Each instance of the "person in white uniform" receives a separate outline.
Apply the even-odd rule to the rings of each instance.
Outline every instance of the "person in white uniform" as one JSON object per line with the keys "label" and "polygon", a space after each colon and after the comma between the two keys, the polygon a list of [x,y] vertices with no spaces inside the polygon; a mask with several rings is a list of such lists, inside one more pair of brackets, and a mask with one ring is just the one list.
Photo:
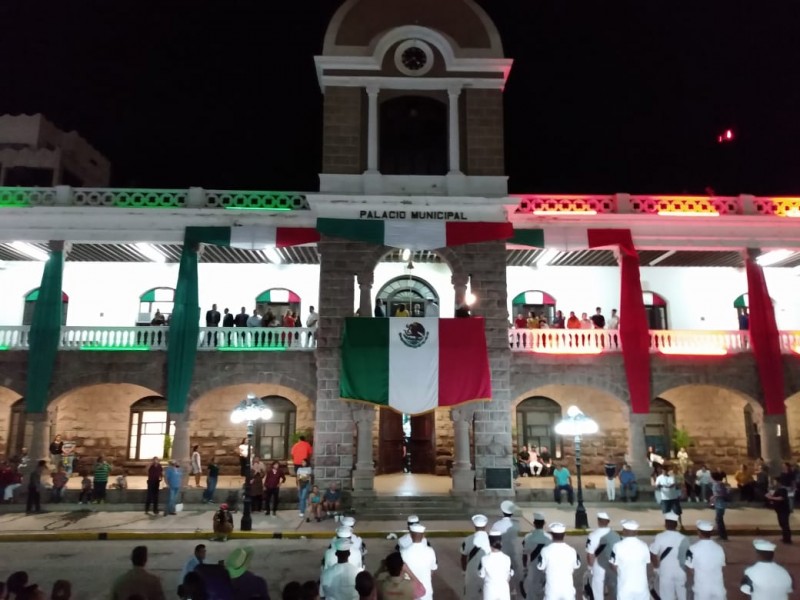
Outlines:
{"label": "person in white uniform", "polygon": [[610,528],[610,516],[605,512],[599,512],[597,516],[598,528],[589,534],[586,545],[586,561],[589,567],[591,575],[590,585],[593,600],[603,600],[605,593],[606,583],[613,598],[616,592],[616,573],[608,567],[612,548],[621,538],[617,533]]}
{"label": "person in white uniform", "polygon": [[511,581],[511,588],[515,594],[520,590],[520,585],[523,575],[523,569],[521,555],[521,546],[519,538],[520,527],[518,521],[512,517],[517,508],[513,502],[506,500],[501,503],[500,507],[503,517],[494,524],[492,529],[501,532],[502,536],[502,551],[510,557],[514,574]]}
{"label": "person in white uniform", "polygon": [[740,589],[744,593],[751,596],[752,600],[788,600],[793,592],[793,580],[789,573],[786,569],[774,562],[774,553],[777,546],[769,541],[757,539],[752,542],[760,561],[744,570],[744,575]]}
{"label": "person in white uniform", "polygon": [[617,574],[617,600],[650,600],[650,595],[647,567],[650,563],[650,553],[647,544],[637,537],[639,526],[638,522],[631,520],[622,520],[623,538],[613,546],[609,562]]}
{"label": "person in white uniform", "polygon": [[351,543],[348,549],[349,562],[356,567],[363,568],[363,557],[360,551],[353,546],[351,538],[352,534],[352,530],[348,527],[340,526],[336,531],[336,536],[335,540],[325,552],[322,562],[322,570],[325,570],[338,562],[337,545],[340,540],[345,540]]}
{"label": "person in white uniform", "polygon": [[581,562],[576,550],[564,542],[566,526],[560,523],[553,523],[548,527],[553,539],[551,544],[542,549],[536,568],[544,572],[546,579],[544,600],[574,600],[576,595],[573,577],[574,571],[580,568]]}
{"label": "person in white uniform", "polygon": [[693,573],[693,592],[694,600],[726,600],[726,592],[723,577],[723,569],[726,565],[726,557],[722,546],[711,539],[714,528],[714,523],[700,519],[696,524],[699,540],[688,548],[686,559],[686,565]]}
{"label": "person in white uniform", "polygon": [[484,555],[481,559],[479,570],[479,576],[483,581],[482,596],[483,600],[510,600],[510,581],[513,575],[510,556],[502,552],[502,532],[493,529],[489,534],[491,553]]}
{"label": "person in white uniform", "polygon": [[411,544],[405,548],[401,548],[401,556],[408,567],[418,580],[424,585],[426,592],[425,596],[417,600],[432,600],[433,596],[432,576],[432,572],[438,569],[435,551],[426,543],[424,533],[426,528],[420,523],[410,525]]}
{"label": "person in white uniform", "polygon": [[[357,520],[351,516],[343,516],[340,521],[341,526],[350,528],[352,533],[350,537],[352,549],[361,553],[362,557],[367,554],[366,545],[364,544],[363,539],[354,532],[354,528]],[[335,536],[330,544],[333,544],[337,538]]]}
{"label": "person in white uniform", "polygon": [[664,513],[665,531],[658,533],[650,547],[651,562],[658,573],[658,594],[662,600],[686,600],[686,574],[684,570],[689,543],[689,539],[677,530],[679,516],[673,512]]}
{"label": "person in white uniform", "polygon": [[338,539],[335,548],[337,562],[324,570],[321,576],[319,594],[321,599],[334,600],[359,600],[359,595],[355,588],[356,577],[364,568],[358,567],[349,562],[349,554],[351,547],[351,542],[346,539]]}
{"label": "person in white uniform", "polygon": [[[420,522],[419,516],[415,515],[410,515],[407,519],[408,532],[407,532],[398,539],[398,542],[395,547],[395,551],[400,551],[404,548],[409,546],[412,542],[411,534],[410,532],[411,526]],[[428,546],[431,546],[430,542],[426,537],[425,541]]]}
{"label": "person in white uniform", "polygon": [[545,521],[545,515],[536,511],[533,515],[534,529],[524,537],[522,544],[522,559],[525,570],[522,592],[524,597],[528,600],[542,600],[544,597],[545,573],[537,568],[538,560],[542,550],[552,542],[552,536],[544,531]]}
{"label": "person in white uniform", "polygon": [[476,531],[465,539],[461,546],[461,567],[464,574],[464,588],[463,599],[468,600],[479,600],[483,597],[481,591],[482,581],[479,572],[481,559],[491,552],[489,537],[486,531],[488,519],[485,515],[476,514],[471,519]]}

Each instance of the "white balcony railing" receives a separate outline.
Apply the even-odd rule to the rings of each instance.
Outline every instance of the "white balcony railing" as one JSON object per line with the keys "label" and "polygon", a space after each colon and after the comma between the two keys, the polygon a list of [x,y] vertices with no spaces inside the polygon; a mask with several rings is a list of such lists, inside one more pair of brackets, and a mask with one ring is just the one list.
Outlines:
{"label": "white balcony railing", "polygon": [[509,335],[511,350],[521,352],[528,352],[548,354],[597,354],[605,352],[620,352],[620,342],[618,332],[613,330],[551,329],[512,329]]}
{"label": "white balcony railing", "polygon": [[[205,351],[211,350],[224,351],[265,351],[312,350],[316,345],[316,328],[201,328],[197,340],[197,349]],[[100,351],[136,351],[167,350],[169,337],[169,328],[156,326],[134,327],[86,327],[68,326],[61,329],[60,349],[67,350]],[[29,326],[0,327],[0,350],[25,349],[29,347]]]}

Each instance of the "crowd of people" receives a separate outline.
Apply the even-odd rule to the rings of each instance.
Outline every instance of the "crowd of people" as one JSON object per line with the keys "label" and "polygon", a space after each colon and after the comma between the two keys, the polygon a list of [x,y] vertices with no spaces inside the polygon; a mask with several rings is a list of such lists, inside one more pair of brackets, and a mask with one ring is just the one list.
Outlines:
{"label": "crowd of people", "polygon": [[604,329],[615,330],[619,328],[620,319],[617,309],[612,309],[611,315],[608,319],[603,315],[601,307],[596,307],[595,313],[590,316],[585,312],[581,313],[581,318],[577,317],[575,311],[571,311],[566,318],[561,310],[557,310],[550,319],[543,312],[529,311],[527,317],[523,312],[519,312],[514,319],[512,328],[520,330],[527,329]]}
{"label": "crowd of people", "polygon": [[[228,346],[239,346],[244,340],[248,346],[272,345],[279,342],[283,344],[302,343],[308,346],[316,339],[316,331],[319,321],[319,315],[313,306],[309,306],[309,313],[306,319],[305,327],[310,330],[302,340],[301,332],[288,334],[284,331],[277,333],[260,330],[266,328],[300,328],[304,326],[301,318],[297,311],[288,308],[281,312],[273,312],[271,308],[261,309],[255,308],[250,315],[245,307],[241,307],[240,312],[235,315],[225,308],[223,313],[219,312],[215,303],[205,314],[205,324],[208,329],[218,327],[243,329],[241,336],[234,333],[206,333],[204,344],[218,346],[221,340]],[[161,315],[161,324],[168,324]]]}

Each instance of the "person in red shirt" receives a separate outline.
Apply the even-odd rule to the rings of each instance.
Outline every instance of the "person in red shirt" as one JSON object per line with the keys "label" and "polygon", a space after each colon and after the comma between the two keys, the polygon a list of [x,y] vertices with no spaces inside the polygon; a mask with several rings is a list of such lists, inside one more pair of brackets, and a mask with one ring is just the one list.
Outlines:
{"label": "person in red shirt", "polygon": [[291,451],[292,460],[294,468],[294,472],[297,473],[297,469],[303,466],[303,461],[307,460],[310,465],[313,451],[311,444],[307,442],[305,436],[301,435],[298,441],[292,446]]}
{"label": "person in red shirt", "polygon": [[527,321],[525,317],[524,317],[522,313],[518,313],[518,314],[514,322],[514,327],[517,329],[526,329],[527,327]]}
{"label": "person in red shirt", "polygon": [[264,484],[264,502],[266,510],[266,515],[269,516],[270,512],[270,499],[272,507],[272,514],[277,517],[277,509],[279,498],[279,491],[280,485],[286,481],[286,476],[278,462],[274,461],[266,474]]}
{"label": "person in red shirt", "polygon": [[581,321],[575,314],[572,310],[566,324],[566,329],[581,329]]}

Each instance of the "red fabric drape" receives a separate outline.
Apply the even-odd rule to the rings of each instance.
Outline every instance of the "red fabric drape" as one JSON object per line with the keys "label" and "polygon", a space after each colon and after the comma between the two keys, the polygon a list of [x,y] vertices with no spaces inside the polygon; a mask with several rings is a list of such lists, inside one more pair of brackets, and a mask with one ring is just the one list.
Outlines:
{"label": "red fabric drape", "polygon": [[769,415],[781,415],[785,413],[784,394],[784,376],[780,342],[773,308],[762,269],[753,258],[747,258],[746,264],[749,304],[749,323],[751,344],[757,367],[764,398],[765,413]]}
{"label": "red fabric drape", "polygon": [[624,364],[631,402],[632,412],[636,414],[646,414],[650,412],[650,383],[649,328],[644,304],[640,279],[638,254],[633,244],[630,230],[612,229],[591,229],[587,231],[589,248],[597,248],[613,246],[619,247],[621,258],[620,323],[620,334]]}

